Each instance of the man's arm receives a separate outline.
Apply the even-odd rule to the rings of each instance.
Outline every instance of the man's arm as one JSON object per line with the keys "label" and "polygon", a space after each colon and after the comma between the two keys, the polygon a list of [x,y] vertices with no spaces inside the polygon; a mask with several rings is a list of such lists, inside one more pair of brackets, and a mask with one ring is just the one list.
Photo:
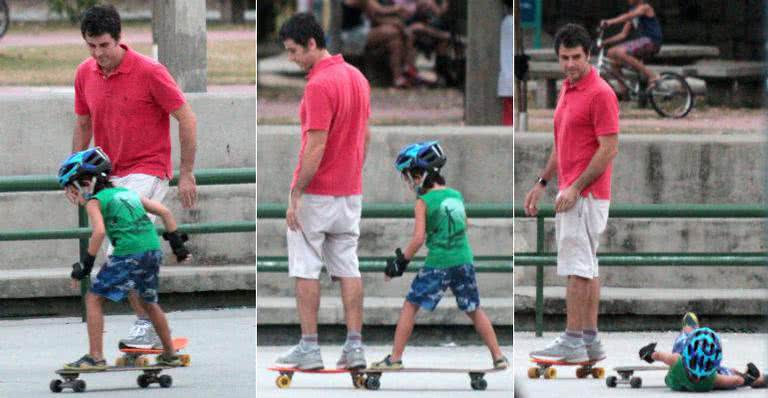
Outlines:
{"label": "man's arm", "polygon": [[320,130],[310,130],[308,133],[307,143],[302,156],[302,161],[297,180],[292,192],[303,194],[304,190],[309,184],[317,171],[324,154],[328,132]]}
{"label": "man's arm", "polygon": [[178,121],[179,125],[180,155],[180,173],[178,186],[180,198],[184,208],[193,208],[197,199],[196,184],[193,172],[196,153],[196,117],[189,104],[185,103],[170,114]]}
{"label": "man's arm", "polygon": [[620,15],[614,18],[603,21],[609,26],[622,23],[627,22],[631,20],[636,17],[644,15],[648,13],[650,9],[650,5],[646,4],[643,4],[626,13]]}
{"label": "man's arm", "polygon": [[605,135],[598,136],[599,147],[585,170],[572,185],[579,193],[598,177],[603,174],[610,163],[618,153],[618,134]]}
{"label": "man's arm", "polygon": [[72,153],[87,149],[93,136],[92,123],[90,115],[77,115],[76,122],[73,134],[72,145]]}

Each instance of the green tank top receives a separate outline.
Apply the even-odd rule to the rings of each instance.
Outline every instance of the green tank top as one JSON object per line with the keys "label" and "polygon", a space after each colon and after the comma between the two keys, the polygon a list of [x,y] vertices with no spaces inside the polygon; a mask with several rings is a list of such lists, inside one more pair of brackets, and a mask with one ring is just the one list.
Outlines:
{"label": "green tank top", "polygon": [[428,249],[428,254],[424,265],[432,268],[446,268],[473,263],[473,256],[466,232],[467,227],[465,207],[461,193],[452,189],[446,188],[433,190],[419,197],[426,203],[426,245]]}
{"label": "green tank top", "polygon": [[113,255],[120,256],[139,253],[147,251],[160,249],[160,242],[154,226],[148,217],[138,194],[128,189],[121,187],[103,189],[93,197],[99,201],[107,236],[114,247]]}
{"label": "green tank top", "polygon": [[718,374],[714,373],[710,376],[697,381],[692,381],[688,376],[683,364],[682,355],[678,360],[669,370],[665,378],[665,384],[671,389],[675,391],[706,392],[713,390],[716,376]]}

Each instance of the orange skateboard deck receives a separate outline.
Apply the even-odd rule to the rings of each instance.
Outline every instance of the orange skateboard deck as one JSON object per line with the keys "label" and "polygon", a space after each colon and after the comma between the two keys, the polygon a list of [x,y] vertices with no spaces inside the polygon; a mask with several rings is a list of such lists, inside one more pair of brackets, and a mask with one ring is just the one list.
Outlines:
{"label": "orange skateboard deck", "polygon": [[561,361],[553,361],[536,358],[529,359],[537,366],[528,368],[528,377],[532,379],[538,378],[542,376],[546,379],[555,379],[557,376],[557,372],[554,366],[576,366],[576,378],[583,379],[590,375],[597,379],[605,377],[605,369],[601,367],[597,367],[593,366],[599,361],[589,361],[578,363],[573,363]]}
{"label": "orange skateboard deck", "polygon": [[[142,355],[158,355],[163,353],[163,349],[156,349],[132,348],[128,347],[119,349],[125,354],[116,360],[116,366],[136,366],[140,367],[149,365],[149,359]],[[178,337],[172,339],[174,351],[177,352],[187,347],[188,343],[188,338],[184,337]],[[183,366],[189,366],[192,358],[187,354],[179,355]]]}

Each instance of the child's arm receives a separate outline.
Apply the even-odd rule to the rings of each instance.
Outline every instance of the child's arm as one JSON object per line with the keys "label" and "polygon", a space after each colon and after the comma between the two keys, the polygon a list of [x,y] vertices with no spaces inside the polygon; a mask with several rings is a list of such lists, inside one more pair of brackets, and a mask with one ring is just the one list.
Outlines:
{"label": "child's arm", "polygon": [[103,218],[98,200],[94,199],[87,201],[85,206],[88,216],[92,231],[86,255],[77,263],[73,264],[73,269],[70,275],[72,279],[81,280],[90,275],[95,261],[95,258],[101,246],[106,235]]}
{"label": "child's arm", "polygon": [[414,211],[414,218],[415,222],[413,234],[411,240],[404,253],[398,247],[395,252],[397,257],[387,260],[387,264],[385,270],[386,279],[394,277],[398,277],[402,275],[406,269],[410,261],[415,255],[424,243],[425,237],[426,209],[426,205],[421,199],[417,199]]}
{"label": "child's arm", "polygon": [[177,229],[177,225],[173,216],[169,209],[160,202],[143,197],[141,197],[141,202],[147,212],[161,217],[164,226],[166,230],[162,237],[169,242],[173,252],[176,256],[178,262],[183,262],[189,258],[189,252],[185,247],[184,242],[188,239],[186,234],[180,233]]}
{"label": "child's arm", "polygon": [[676,363],[680,356],[681,355],[676,353],[660,352],[655,352],[652,354],[652,358],[657,361],[660,361],[664,363],[669,366],[673,366]]}
{"label": "child's arm", "polygon": [[725,375],[717,374],[715,378],[714,384],[715,388],[720,389],[729,389],[735,387],[739,387],[744,385],[744,380],[741,376],[735,375]]}

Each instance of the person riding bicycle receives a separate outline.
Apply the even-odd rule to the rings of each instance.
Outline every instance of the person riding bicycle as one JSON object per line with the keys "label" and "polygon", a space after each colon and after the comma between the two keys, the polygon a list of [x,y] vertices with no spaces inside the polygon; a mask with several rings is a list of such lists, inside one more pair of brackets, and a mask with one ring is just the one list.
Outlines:
{"label": "person riding bicycle", "polygon": [[[632,67],[647,78],[649,87],[653,85],[660,77],[646,67],[641,59],[650,57],[659,52],[662,42],[662,33],[660,24],[653,7],[644,0],[627,0],[631,10],[614,18],[600,21],[600,28],[604,29],[613,25],[624,24],[621,32],[603,41],[602,47],[617,43],[607,51],[607,55],[612,61],[612,67],[615,73],[622,77],[621,66],[626,64]],[[623,82],[619,81],[619,99],[627,99],[629,90]],[[630,40],[625,40],[634,29],[637,37]]]}

